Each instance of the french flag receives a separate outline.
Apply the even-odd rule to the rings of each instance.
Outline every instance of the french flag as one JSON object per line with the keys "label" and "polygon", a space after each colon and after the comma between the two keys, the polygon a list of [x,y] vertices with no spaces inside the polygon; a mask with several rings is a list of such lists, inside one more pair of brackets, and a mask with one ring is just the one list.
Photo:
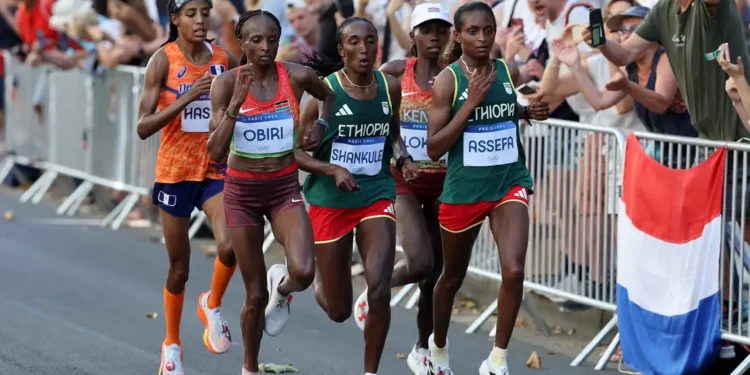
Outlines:
{"label": "french flag", "polygon": [[726,150],[722,148],[698,166],[688,170],[669,169],[648,156],[632,133],[627,140],[623,184],[623,194],[618,213],[617,309],[623,357],[628,365],[645,375],[674,375],[699,374],[716,359],[720,350],[721,297],[719,291],[719,266],[722,235],[722,201],[725,159]]}

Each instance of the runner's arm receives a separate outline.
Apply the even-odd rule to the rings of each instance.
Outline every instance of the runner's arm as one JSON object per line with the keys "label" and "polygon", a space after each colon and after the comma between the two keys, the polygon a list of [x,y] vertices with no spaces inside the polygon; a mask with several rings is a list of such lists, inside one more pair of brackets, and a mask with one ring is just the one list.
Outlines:
{"label": "runner's arm", "polygon": [[144,88],[140,100],[137,130],[139,137],[144,140],[161,130],[165,126],[173,119],[190,103],[188,94],[181,96],[165,109],[158,112],[156,111],[159,99],[169,71],[169,62],[165,52],[162,48],[152,57],[147,65],[144,82]]}
{"label": "runner's arm", "polygon": [[657,66],[657,76],[654,90],[647,89],[634,82],[630,82],[625,91],[629,95],[635,100],[650,110],[660,114],[665,113],[673,102],[678,89],[677,82],[670,65],[667,55],[663,54]]}
{"label": "runner's arm", "polygon": [[379,70],[384,73],[392,76],[400,80],[401,80],[404,74],[405,70],[406,60],[393,60],[386,63],[380,66]]}
{"label": "runner's arm", "polygon": [[[295,156],[298,163],[299,169],[310,173],[332,177],[334,176],[333,169],[333,165],[316,159],[305,151],[300,148],[295,148]],[[318,118],[318,100],[314,98],[310,98],[305,108],[300,117],[300,123],[298,133],[298,137],[303,136]],[[300,142],[301,138],[297,140]]]}
{"label": "runner's arm", "polygon": [[227,112],[233,114],[237,114],[242,103],[232,103],[234,81],[233,71],[219,75],[212,83],[210,93],[212,111],[209,126],[209,138],[207,144],[207,150],[211,159],[216,162],[222,162],[226,157],[229,150],[235,127],[236,119],[229,116]]}
{"label": "runner's arm", "polygon": [[428,118],[427,151],[430,158],[434,161],[438,161],[455,143],[463,132],[463,128],[470,118],[474,110],[470,105],[464,104],[452,119],[451,112],[454,96],[454,79],[453,74],[449,69],[445,69],[438,76],[434,85],[432,106]]}

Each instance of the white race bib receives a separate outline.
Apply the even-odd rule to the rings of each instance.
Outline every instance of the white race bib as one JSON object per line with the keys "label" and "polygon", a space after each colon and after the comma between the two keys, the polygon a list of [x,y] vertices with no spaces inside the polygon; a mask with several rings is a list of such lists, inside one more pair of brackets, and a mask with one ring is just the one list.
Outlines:
{"label": "white race bib", "polygon": [[[408,153],[412,157],[414,161],[428,161],[432,160],[428,157],[426,145],[427,131],[427,124],[423,123],[409,122],[401,122],[401,134]],[[440,160],[447,160],[447,153],[441,157]]]}
{"label": "white race bib", "polygon": [[513,122],[507,121],[498,124],[478,125],[469,125],[464,128],[463,153],[463,161],[465,166],[483,167],[509,164],[518,161],[518,156],[516,126]]}
{"label": "white race bib", "polygon": [[333,139],[330,159],[330,163],[344,168],[354,175],[360,175],[375,176],[381,171],[382,167],[385,142],[385,136],[373,136],[375,137],[353,138],[337,137]]}
{"label": "white race bib", "polygon": [[271,154],[285,152],[293,150],[294,144],[294,134],[293,136],[294,124],[292,112],[279,112],[275,113],[263,114],[250,116],[238,115],[235,125],[234,134],[234,149],[242,153],[261,154]]}
{"label": "white race bib", "polygon": [[203,94],[196,100],[188,104],[183,110],[181,115],[182,121],[182,130],[185,132],[209,132],[209,123],[211,115],[211,108],[212,110],[209,94]]}

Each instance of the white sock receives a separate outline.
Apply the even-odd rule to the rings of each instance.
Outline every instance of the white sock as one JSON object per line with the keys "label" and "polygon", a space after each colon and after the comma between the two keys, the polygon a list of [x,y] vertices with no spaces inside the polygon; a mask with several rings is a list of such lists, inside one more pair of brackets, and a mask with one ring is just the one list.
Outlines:
{"label": "white sock", "polygon": [[489,357],[489,361],[492,368],[502,367],[507,366],[507,360],[506,362],[507,354],[507,349],[502,349],[497,347],[493,347]]}
{"label": "white sock", "polygon": [[375,373],[371,373],[367,372],[369,373],[365,373],[365,375],[378,375]]}
{"label": "white sock", "polygon": [[434,342],[434,335],[430,335],[428,342],[430,360],[433,364],[438,365],[448,365],[449,361],[448,350],[448,341],[446,340],[445,348],[439,348]]}
{"label": "white sock", "polygon": [[252,372],[247,370],[243,367],[242,371],[242,375],[258,375],[261,373],[256,372]]}

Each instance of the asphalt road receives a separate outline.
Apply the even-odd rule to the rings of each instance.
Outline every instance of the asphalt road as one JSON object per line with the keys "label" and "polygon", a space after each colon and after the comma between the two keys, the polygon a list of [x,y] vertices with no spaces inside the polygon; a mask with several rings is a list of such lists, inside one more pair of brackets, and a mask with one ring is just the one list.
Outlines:
{"label": "asphalt road", "polygon": [[[0,187],[0,212],[15,211],[16,218],[9,221],[0,221],[0,375],[53,374],[57,375],[114,374],[136,375],[157,373],[161,344],[164,334],[162,291],[166,270],[166,256],[162,245],[150,240],[144,231],[125,229],[114,231],[93,226],[51,224],[44,219],[54,218],[54,206],[49,202],[20,205],[17,194]],[[264,338],[260,361],[267,363],[291,363],[303,374],[349,375],[362,373],[362,333],[351,320],[338,325],[330,321],[315,303],[311,292],[295,295],[292,320],[279,338]],[[213,260],[205,257],[197,247],[193,253],[190,278],[186,293],[182,329],[186,374],[191,375],[241,374],[242,349],[239,326],[239,313],[244,296],[238,274],[230,286],[224,301],[224,310],[236,341],[229,353],[219,356],[209,354],[200,340],[203,328],[195,313],[198,294],[209,286]],[[510,346],[510,367],[513,375],[554,374],[595,374],[590,363],[583,368],[569,368],[570,358],[515,341]],[[415,313],[399,307],[394,309],[390,332],[379,374],[410,374],[404,360],[395,358],[398,352],[408,353],[416,338]],[[452,368],[459,374],[476,374],[479,365],[491,348],[485,332],[469,335],[463,334],[464,326],[453,324],[450,335]],[[526,369],[525,362],[532,349],[543,355],[543,370]],[[148,312],[159,312],[158,319],[147,319]]]}

